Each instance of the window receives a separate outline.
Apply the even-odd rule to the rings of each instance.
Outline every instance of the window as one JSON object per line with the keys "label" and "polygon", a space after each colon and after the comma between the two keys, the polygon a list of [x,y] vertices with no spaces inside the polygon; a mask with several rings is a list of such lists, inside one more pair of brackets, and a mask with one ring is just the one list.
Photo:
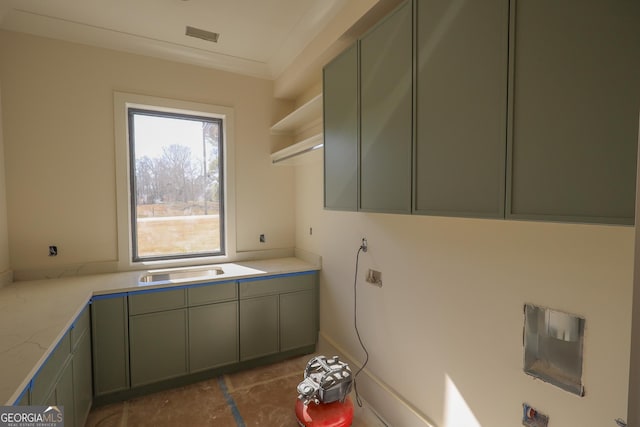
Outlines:
{"label": "window", "polygon": [[138,261],[152,259],[183,258],[224,254],[223,176],[220,159],[223,155],[221,140],[222,136],[222,119],[128,108],[130,163],[131,220],[133,260]]}
{"label": "window", "polygon": [[227,168],[233,155],[233,147],[230,141],[232,112],[230,108],[121,93],[115,93],[116,163],[118,199],[118,239],[120,264],[122,269],[138,264],[180,265],[210,260],[226,260],[235,253],[235,244],[229,237],[234,235],[232,185]]}

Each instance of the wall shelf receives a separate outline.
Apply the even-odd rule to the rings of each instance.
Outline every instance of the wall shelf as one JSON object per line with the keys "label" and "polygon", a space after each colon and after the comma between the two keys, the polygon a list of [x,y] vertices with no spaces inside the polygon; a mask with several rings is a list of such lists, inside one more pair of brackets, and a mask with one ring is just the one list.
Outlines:
{"label": "wall shelf", "polygon": [[296,158],[300,155],[323,148],[323,134],[320,133],[286,147],[271,154],[272,165],[287,165],[296,164]]}
{"label": "wall shelf", "polygon": [[298,163],[295,159],[299,155],[313,151],[322,147],[323,143],[323,134],[322,130],[323,110],[322,94],[319,94],[304,104],[297,108],[272,126],[270,130],[272,135],[284,136],[290,139],[291,143],[284,148],[271,154],[272,164],[288,165]]}
{"label": "wall shelf", "polygon": [[319,94],[304,104],[299,107],[276,123],[271,128],[271,134],[294,134],[314,123],[319,119],[322,120],[322,94]]}

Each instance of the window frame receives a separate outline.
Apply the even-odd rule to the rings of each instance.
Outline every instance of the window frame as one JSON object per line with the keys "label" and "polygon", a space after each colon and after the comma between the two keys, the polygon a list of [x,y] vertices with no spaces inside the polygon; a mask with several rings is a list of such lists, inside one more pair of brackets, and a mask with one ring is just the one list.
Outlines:
{"label": "window frame", "polygon": [[[229,107],[120,92],[114,92],[114,108],[116,177],[118,270],[130,270],[151,267],[175,267],[202,264],[226,262],[236,258],[235,193],[235,186],[233,168],[235,162],[234,137],[234,110]],[[221,170],[222,176],[221,199],[221,228],[221,255],[205,255],[191,254],[180,256],[145,258],[135,261],[133,246],[133,217],[132,181],[131,152],[129,129],[129,109],[148,110],[169,115],[174,114],[216,119],[221,119],[221,143],[222,155]]]}

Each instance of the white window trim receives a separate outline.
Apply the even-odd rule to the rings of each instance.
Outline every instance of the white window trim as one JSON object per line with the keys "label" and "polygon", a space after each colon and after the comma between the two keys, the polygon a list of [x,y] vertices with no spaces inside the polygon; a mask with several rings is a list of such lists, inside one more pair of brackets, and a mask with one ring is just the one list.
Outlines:
{"label": "white window trim", "polygon": [[[234,110],[229,107],[120,92],[114,92],[115,157],[116,169],[117,230],[118,241],[118,269],[122,271],[148,268],[171,267],[228,262],[236,258],[235,184],[234,173],[235,158],[234,139]],[[130,188],[129,181],[130,177],[129,158],[130,154],[127,110],[131,107],[176,113],[183,113],[223,119],[223,160],[224,186],[225,250],[225,256],[198,257],[182,259],[132,262],[131,205]]]}

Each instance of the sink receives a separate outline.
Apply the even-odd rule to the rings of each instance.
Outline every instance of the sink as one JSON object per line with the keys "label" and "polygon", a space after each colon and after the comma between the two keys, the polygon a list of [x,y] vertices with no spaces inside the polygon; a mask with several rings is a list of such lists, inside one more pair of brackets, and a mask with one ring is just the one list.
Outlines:
{"label": "sink", "polygon": [[179,280],[184,281],[193,280],[197,280],[209,277],[214,277],[225,273],[221,267],[208,267],[201,269],[191,269],[173,270],[151,271],[144,275],[139,280],[140,283],[150,283]]}

